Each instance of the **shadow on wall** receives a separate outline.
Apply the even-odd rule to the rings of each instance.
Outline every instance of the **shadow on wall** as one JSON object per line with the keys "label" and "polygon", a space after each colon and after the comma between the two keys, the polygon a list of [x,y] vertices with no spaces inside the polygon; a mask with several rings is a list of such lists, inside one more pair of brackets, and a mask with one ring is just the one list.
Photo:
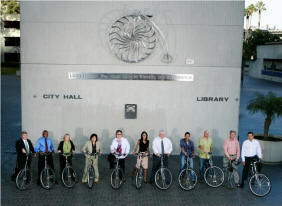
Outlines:
{"label": "shadow on wall", "polygon": [[89,139],[90,135],[89,137],[84,135],[83,130],[82,128],[77,128],[75,129],[75,133],[74,137],[71,137],[71,139],[73,142],[76,148],[76,152],[79,153],[83,152],[82,151],[82,149],[85,144]]}
{"label": "shadow on wall", "polygon": [[102,138],[98,137],[100,142],[101,142],[103,151],[103,153],[110,153],[110,146],[112,142],[113,138],[114,137],[110,137],[110,134],[108,129],[104,129],[102,132],[101,137]]}

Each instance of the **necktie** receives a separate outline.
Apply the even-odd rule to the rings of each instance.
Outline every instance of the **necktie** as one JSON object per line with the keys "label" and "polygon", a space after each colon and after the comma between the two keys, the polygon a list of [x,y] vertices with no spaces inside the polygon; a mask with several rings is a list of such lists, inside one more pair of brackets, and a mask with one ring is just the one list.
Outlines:
{"label": "necktie", "polygon": [[161,140],[161,144],[162,156],[164,153],[164,147],[163,140]]}
{"label": "necktie", "polygon": [[48,153],[48,149],[47,138],[45,138],[45,149],[46,153]]}
{"label": "necktie", "polygon": [[122,154],[122,151],[121,144],[118,144],[118,146],[116,150],[117,153]]}
{"label": "necktie", "polygon": [[31,153],[30,152],[29,147],[27,140],[24,141],[24,142],[27,154]]}

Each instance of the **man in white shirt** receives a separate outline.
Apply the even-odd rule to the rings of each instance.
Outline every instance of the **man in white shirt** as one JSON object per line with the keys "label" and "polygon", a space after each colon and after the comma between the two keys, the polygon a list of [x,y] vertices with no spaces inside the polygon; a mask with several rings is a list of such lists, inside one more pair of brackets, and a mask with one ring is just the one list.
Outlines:
{"label": "man in white shirt", "polygon": [[[243,167],[242,180],[240,187],[243,188],[244,186],[244,180],[247,179],[249,170],[250,163],[258,158],[259,158],[261,161],[262,157],[261,147],[258,141],[254,139],[254,135],[253,132],[248,132],[248,140],[246,140],[243,142],[241,155]],[[260,166],[258,169],[260,170]]]}
{"label": "man in white shirt", "polygon": [[160,167],[161,161],[161,155],[165,156],[164,157],[164,164],[167,168],[168,166],[168,158],[172,151],[172,144],[170,140],[170,139],[167,138],[164,131],[160,131],[159,136],[155,138],[154,139],[152,144],[153,154],[153,165],[150,179],[150,183],[152,184],[154,179],[155,174],[159,167]]}
{"label": "man in white shirt", "polygon": [[[110,147],[111,151],[111,154],[117,154],[122,156],[117,157],[120,159],[119,162],[121,168],[125,173],[125,159],[128,155],[130,151],[130,145],[127,139],[123,137],[122,136],[122,132],[121,130],[117,130],[116,133],[116,138],[114,138]],[[113,161],[111,164],[113,165]],[[113,158],[112,161],[114,160]]]}

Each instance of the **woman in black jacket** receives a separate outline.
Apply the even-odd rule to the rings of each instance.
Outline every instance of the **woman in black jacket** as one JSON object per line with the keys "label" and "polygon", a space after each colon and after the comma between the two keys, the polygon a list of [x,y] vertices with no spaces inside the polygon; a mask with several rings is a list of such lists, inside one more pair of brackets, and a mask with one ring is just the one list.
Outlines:
{"label": "woman in black jacket", "polygon": [[[67,159],[70,165],[72,165],[72,154],[75,150],[75,147],[73,143],[70,139],[70,135],[69,134],[65,134],[64,136],[64,140],[60,142],[60,143],[58,147],[58,152],[63,154],[70,153],[67,155]],[[60,158],[60,173],[61,175],[64,168],[65,168],[66,164],[65,156],[64,155],[60,155],[59,160]]]}

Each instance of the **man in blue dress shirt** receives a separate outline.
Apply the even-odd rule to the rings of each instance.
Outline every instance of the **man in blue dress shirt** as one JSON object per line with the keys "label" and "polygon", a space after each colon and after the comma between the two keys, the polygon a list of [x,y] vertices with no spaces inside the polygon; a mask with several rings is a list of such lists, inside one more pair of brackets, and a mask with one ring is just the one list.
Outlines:
{"label": "man in blue dress shirt", "polygon": [[[181,147],[180,159],[181,159],[180,163],[179,174],[185,167],[187,157],[188,159],[190,168],[194,169],[193,168],[193,158],[195,158],[194,148],[194,144],[192,140],[190,138],[190,133],[188,132],[186,132],[184,138],[180,140],[180,149]],[[193,175],[192,174],[192,179],[196,178]]]}
{"label": "man in blue dress shirt", "polygon": [[[37,140],[35,147],[35,152],[38,153],[39,153],[38,164],[38,177],[37,184],[40,184],[40,174],[43,169],[45,165],[45,158],[43,153],[52,153],[52,155],[48,155],[47,157],[47,161],[50,167],[55,171],[54,168],[53,157],[55,153],[54,152],[54,146],[52,141],[48,136],[48,131],[46,130],[44,130],[41,137]],[[57,179],[56,182],[57,184]]]}

